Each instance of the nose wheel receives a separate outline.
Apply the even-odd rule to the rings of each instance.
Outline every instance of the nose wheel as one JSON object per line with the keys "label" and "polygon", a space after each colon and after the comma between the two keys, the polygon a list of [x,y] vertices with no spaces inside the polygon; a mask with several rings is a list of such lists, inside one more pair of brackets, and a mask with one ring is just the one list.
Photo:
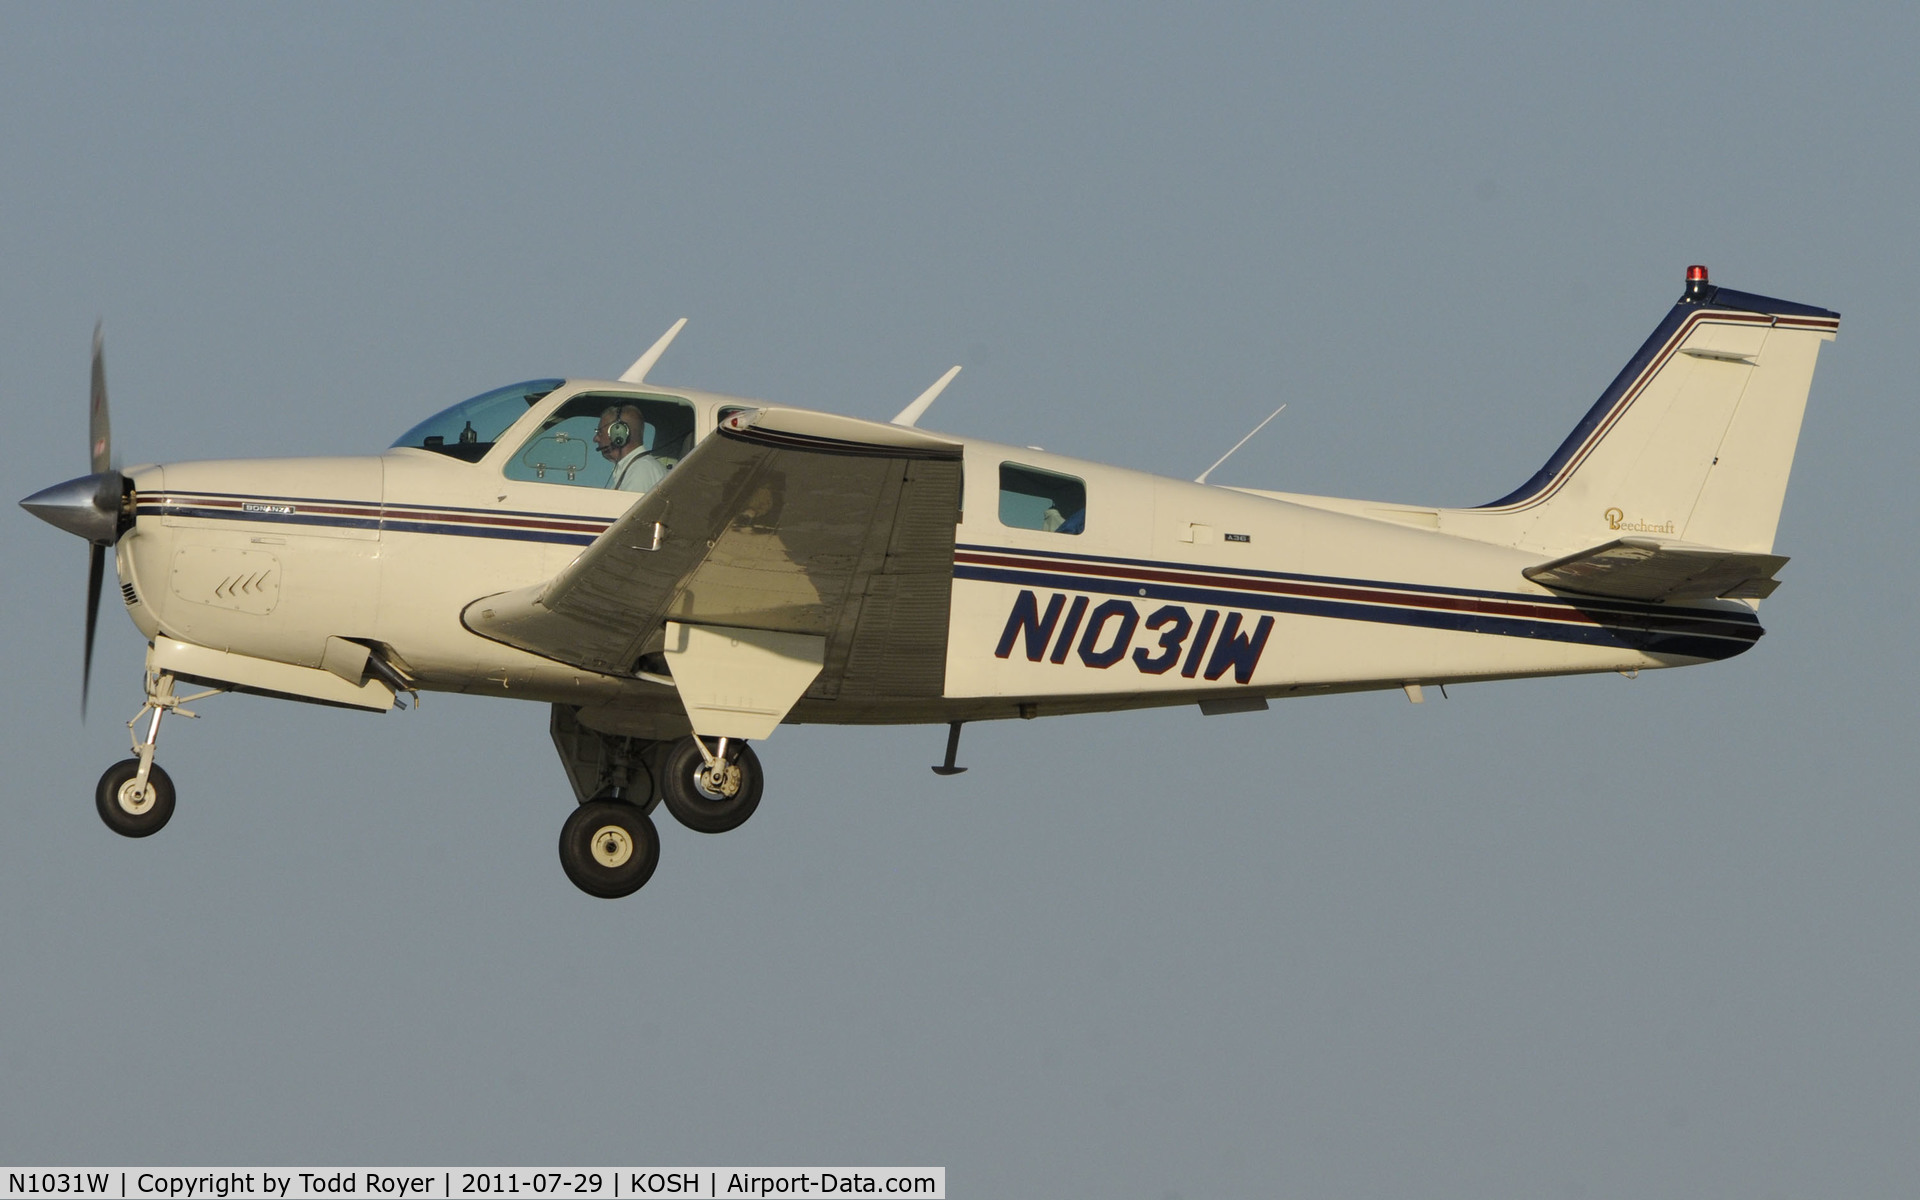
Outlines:
{"label": "nose wheel", "polygon": [[115,832],[129,838],[149,837],[165,826],[173,814],[175,805],[175,789],[167,773],[157,765],[150,765],[141,781],[141,761],[135,757],[114,764],[101,777],[96,790],[96,807],[103,822]]}

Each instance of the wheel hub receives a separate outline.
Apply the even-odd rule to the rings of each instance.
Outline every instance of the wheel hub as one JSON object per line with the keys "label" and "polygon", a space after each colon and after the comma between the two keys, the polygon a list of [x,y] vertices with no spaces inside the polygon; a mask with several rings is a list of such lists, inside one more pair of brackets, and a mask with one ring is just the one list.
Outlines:
{"label": "wheel hub", "polygon": [[142,815],[149,811],[157,801],[157,791],[150,781],[143,788],[136,788],[134,779],[129,779],[119,787],[116,798],[119,807],[128,814],[137,816]]}
{"label": "wheel hub", "polygon": [[704,765],[695,771],[693,780],[696,790],[708,800],[718,802],[730,799],[738,793],[743,775],[737,763],[727,763],[718,768]]}
{"label": "wheel hub", "polygon": [[611,869],[621,867],[632,858],[635,847],[634,842],[628,831],[618,825],[608,824],[595,831],[591,839],[591,852],[594,859],[600,866]]}

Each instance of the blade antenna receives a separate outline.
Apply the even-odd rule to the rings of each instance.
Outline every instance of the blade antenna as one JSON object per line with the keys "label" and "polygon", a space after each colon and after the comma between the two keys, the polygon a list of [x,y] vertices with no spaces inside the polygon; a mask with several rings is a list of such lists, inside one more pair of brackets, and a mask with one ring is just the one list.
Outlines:
{"label": "blade antenna", "polygon": [[955,365],[944,374],[932,385],[891,420],[892,424],[909,427],[915,426],[918,420],[941,394],[962,369],[960,365]]}
{"label": "blade antenna", "polygon": [[619,377],[619,381],[636,384],[645,382],[647,374],[657,362],[687,323],[687,318],[682,318],[677,320],[664,334]]}
{"label": "blade antenna", "polygon": [[1210,474],[1222,464],[1235,452],[1243,446],[1284,410],[1288,406],[1283,403],[1217,460],[1196,478],[1194,482],[1204,484]]}

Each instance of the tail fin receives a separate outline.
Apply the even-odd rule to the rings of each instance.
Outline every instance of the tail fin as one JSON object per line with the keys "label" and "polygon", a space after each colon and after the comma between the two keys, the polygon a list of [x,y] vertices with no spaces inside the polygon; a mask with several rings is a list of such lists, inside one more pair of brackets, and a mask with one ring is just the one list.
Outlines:
{"label": "tail fin", "polygon": [[1627,534],[1670,537],[1690,543],[1764,554],[1772,547],[1819,346],[1835,337],[1840,315],[1825,309],[1711,286],[1704,267],[1691,267],[1686,292],[1548,462],[1519,489],[1477,509],[1455,511],[1505,542],[1552,553],[1578,549]]}

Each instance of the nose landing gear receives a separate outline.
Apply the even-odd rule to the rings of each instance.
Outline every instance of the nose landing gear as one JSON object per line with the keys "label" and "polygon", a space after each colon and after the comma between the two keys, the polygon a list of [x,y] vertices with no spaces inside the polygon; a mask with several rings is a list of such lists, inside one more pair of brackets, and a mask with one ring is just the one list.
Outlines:
{"label": "nose landing gear", "polygon": [[[116,833],[134,839],[156,833],[169,822],[175,808],[175,790],[168,774],[153,761],[161,719],[168,711],[190,719],[198,716],[182,706],[226,691],[219,687],[184,697],[175,696],[175,677],[169,673],[148,671],[145,677],[146,701],[128,725],[134,757],[114,764],[103,774],[96,788],[96,807],[104,823]],[[144,741],[134,731],[150,712]]]}

